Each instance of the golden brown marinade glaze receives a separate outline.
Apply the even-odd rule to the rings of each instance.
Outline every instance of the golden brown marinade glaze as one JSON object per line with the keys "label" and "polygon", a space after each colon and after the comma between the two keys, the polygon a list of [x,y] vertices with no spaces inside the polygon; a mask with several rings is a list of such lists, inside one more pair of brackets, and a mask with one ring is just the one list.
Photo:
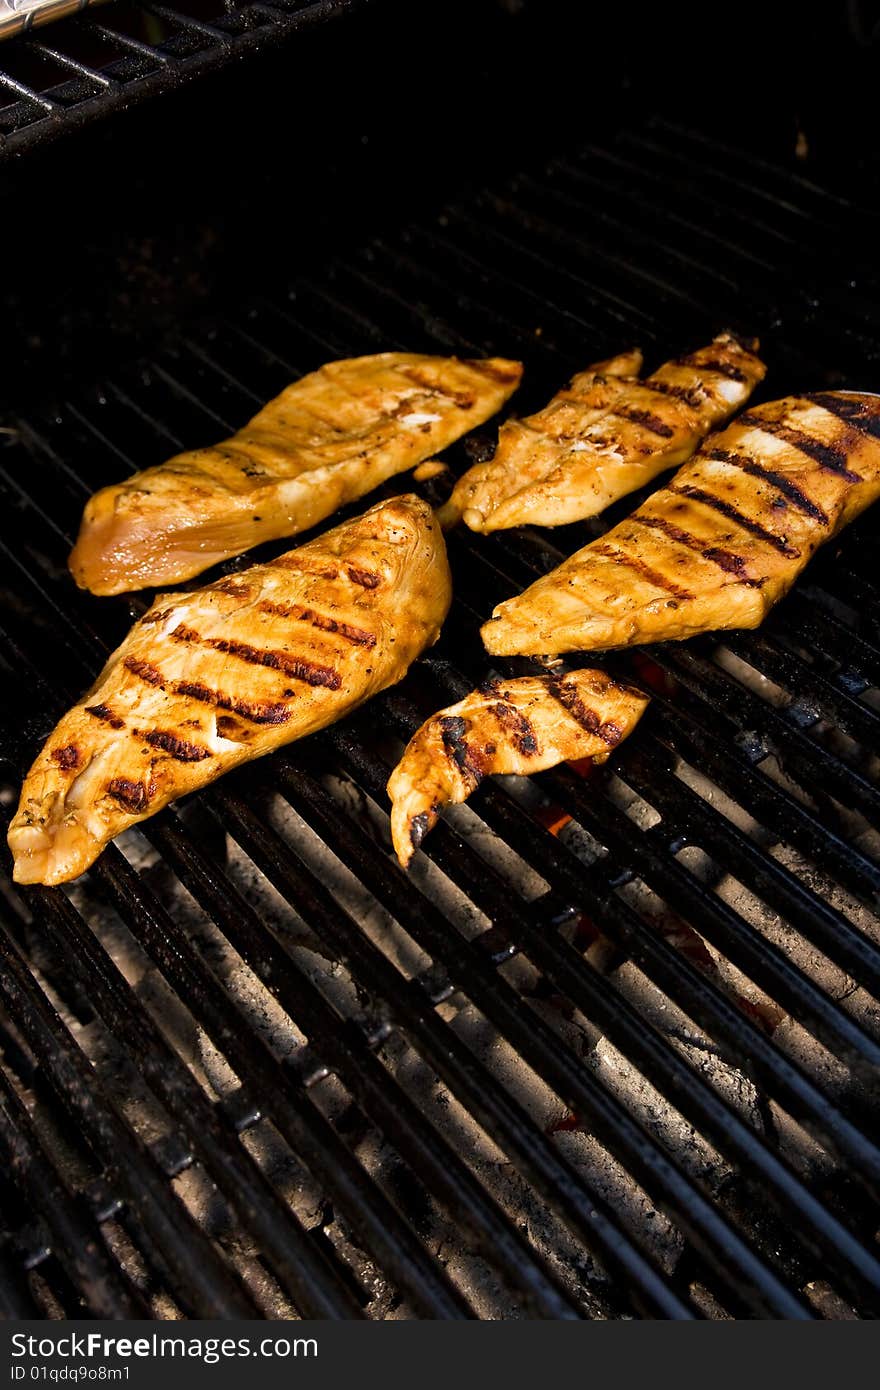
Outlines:
{"label": "golden brown marinade glaze", "polygon": [[597,670],[582,670],[564,674],[490,681],[426,721],[411,739],[387,786],[392,802],[391,822],[393,843],[400,862],[405,868],[446,804],[464,802],[488,774],[527,774],[553,767],[566,760],[589,758],[603,763],[636,725],[648,703],[646,696]]}
{"label": "golden brown marinade glaze", "polygon": [[518,386],[523,371],[520,363],[497,358],[470,361],[405,353],[386,353],[330,363],[291,385],[230,439],[216,445],[186,452],[96,493],[87,504],[69,566],[79,586],[101,596],[188,580],[214,564],[266,541],[290,537],[313,526],[393,476],[415,465],[495,414]]}
{"label": "golden brown marinade glaze", "polygon": [[579,374],[538,414],[503,423],[494,457],[469,469],[457,484],[441,516],[445,526],[461,518],[473,531],[488,532],[525,524],[556,526],[596,515],[619,498],[651,481],[659,472],[685,462],[709,432],[731,417],[747,400],[766,372],[756,353],[757,346],[724,333],[706,347],[665,364],[645,379],[639,379],[641,353],[635,350],[598,364]]}
{"label": "golden brown marinade glaze", "polygon": [[498,605],[482,630],[485,647],[493,654],[552,654],[622,647],[638,643],[681,639],[715,629],[756,627],[797,578],[815,552],[880,495],[880,396],[843,392],[822,392],[775,401],[744,413],[725,430],[709,438],[696,456],[626,519],[518,595]]}
{"label": "golden brown marinade glaze", "polygon": [[232,768],[328,725],[404,676],[411,662],[438,637],[451,599],[451,582],[442,532],[429,506],[413,495],[396,498],[276,559],[195,591],[160,595],[109,659],[92,689],[61,719],[27,776],[9,834],[16,882],[61,883],[84,872],[111,838],[180,797],[209,783]]}

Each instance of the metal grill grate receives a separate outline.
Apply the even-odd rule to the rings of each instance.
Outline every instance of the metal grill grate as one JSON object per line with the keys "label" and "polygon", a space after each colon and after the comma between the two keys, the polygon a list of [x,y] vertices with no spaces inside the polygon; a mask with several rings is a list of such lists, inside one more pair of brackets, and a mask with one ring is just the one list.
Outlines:
{"label": "metal grill grate", "polygon": [[[649,714],[609,767],[585,779],[570,768],[482,789],[430,836],[410,878],[388,854],[384,785],[398,746],[423,717],[488,674],[476,623],[495,603],[630,508],[632,499],[593,527],[449,537],[457,596],[442,640],[401,685],[343,724],[239,773],[131,833],[70,891],[3,889],[0,1145],[16,1164],[1,1186],[3,1296],[12,1311],[271,1316],[873,1316],[879,1311],[877,1095],[880,1060],[880,858],[877,838],[880,651],[875,564],[878,519],[868,514],[824,554],[760,630],[615,657],[612,664],[655,695]],[[19,692],[10,711],[9,801],[22,764],[130,623],[129,604],[78,595],[63,566],[83,502],[93,487],[232,428],[293,377],[330,357],[394,347],[522,354],[528,368],[523,410],[585,361],[637,340],[665,354],[727,323],[765,334],[771,395],[830,384],[876,387],[880,346],[866,311],[879,287],[854,253],[839,286],[818,269],[857,213],[804,180],[662,124],[546,168],[301,276],[286,299],[254,304],[81,396],[22,422],[3,456],[0,482],[14,537],[0,545],[0,581],[8,596],[4,652]]]}
{"label": "metal grill grate", "polygon": [[184,0],[172,6],[135,0],[116,0],[111,4],[14,39],[0,48],[0,155],[18,153],[152,95],[177,88],[197,76],[315,24],[352,9],[358,0],[209,0]]}

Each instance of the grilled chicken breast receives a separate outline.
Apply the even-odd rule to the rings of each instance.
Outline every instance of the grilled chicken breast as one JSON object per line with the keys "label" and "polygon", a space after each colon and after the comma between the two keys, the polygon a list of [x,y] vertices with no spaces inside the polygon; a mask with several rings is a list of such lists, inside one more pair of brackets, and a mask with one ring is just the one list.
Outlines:
{"label": "grilled chicken breast", "polygon": [[437,638],[451,599],[451,582],[442,533],[429,507],[413,495],[376,505],[360,517],[285,555],[193,592],[160,595],[111,657],[91,691],[61,720],[27,776],[9,834],[16,882],[58,884],[82,873],[116,834],[234,767],[326,726],[404,676],[411,662]]}
{"label": "grilled chicken breast", "polygon": [[579,375],[540,412],[521,420],[509,420],[501,428],[495,457],[468,470],[458,482],[440,519],[446,524],[461,517],[470,529],[484,533],[525,524],[556,526],[598,514],[617,499],[647,483],[660,472],[687,460],[709,431],[724,421],[744,404],[767,370],[751,348],[727,333],[704,348],[665,364],[644,380],[638,380],[642,355],[635,350],[594,366]]}
{"label": "grilled chicken breast", "polygon": [[747,413],[707,442],[700,452],[631,516],[515,597],[500,604],[482,630],[485,646],[492,654],[550,654],[684,638],[713,629],[754,628],[789,589],[814,552],[880,495],[880,396],[825,392],[773,401]]}
{"label": "grilled chicken breast", "polygon": [[521,364],[498,358],[471,361],[392,352],[330,363],[291,385],[233,437],[215,446],[190,451],[99,492],[89,500],[69,565],[78,585],[105,596],[189,579],[214,564],[265,541],[287,537],[307,529],[392,476],[415,465],[494,414],[516,389],[522,374]]}
{"label": "grilled chicken breast", "polygon": [[555,766],[564,761],[588,757],[602,763],[635,726],[649,702],[639,691],[617,683],[599,670],[583,670],[564,675],[491,681],[467,695],[465,699],[431,717],[412,738],[386,787],[392,802],[391,825],[394,848],[404,869],[446,804],[464,802],[487,775],[497,773],[526,774]]}

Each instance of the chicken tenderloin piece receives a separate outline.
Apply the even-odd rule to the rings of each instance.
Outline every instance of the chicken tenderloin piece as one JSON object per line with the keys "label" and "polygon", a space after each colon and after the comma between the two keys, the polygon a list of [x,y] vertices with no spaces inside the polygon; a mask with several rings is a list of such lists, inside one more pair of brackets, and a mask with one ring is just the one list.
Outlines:
{"label": "chicken tenderloin piece", "polygon": [[393,476],[418,464],[497,412],[520,384],[522,364],[499,358],[469,360],[390,352],[329,363],[288,387],[236,434],[219,444],[186,452],[96,493],[87,504],[69,564],[77,585],[99,595],[112,595],[151,586],[178,583],[263,542],[289,537],[308,529]]}
{"label": "chicken tenderloin piece", "polygon": [[755,353],[757,346],[724,333],[706,347],[669,362],[643,380],[638,379],[642,355],[635,350],[585,370],[536,415],[503,423],[495,457],[468,470],[458,482],[440,520],[461,516],[468,528],[484,533],[526,524],[558,526],[599,514],[620,497],[645,485],[661,472],[686,461],[710,431],[731,417],[747,400],[767,370]]}
{"label": "chicken tenderloin piece", "polygon": [[391,822],[393,846],[404,869],[446,805],[465,801],[487,775],[513,773],[524,775],[556,766],[564,761],[591,757],[595,763],[604,762],[616,746],[632,731],[647,706],[648,697],[596,670],[579,670],[568,674],[489,681],[456,704],[433,715],[413,736],[387,784],[392,803]]}
{"label": "chicken tenderloin piece", "polygon": [[508,420],[500,429],[498,446],[492,458],[472,466],[458,481],[448,501],[437,513],[445,530],[464,519],[466,525],[476,531],[497,529],[483,524],[491,511],[508,494],[531,485],[554,460],[561,462],[570,451],[574,437],[605,412],[628,383],[635,382],[642,367],[642,352],[636,348],[604,361],[596,363],[576,375],[543,410],[530,417]]}
{"label": "chicken tenderloin piece", "polygon": [[371,696],[402,679],[413,660],[437,639],[451,599],[451,580],[442,533],[428,505],[411,494],[375,506],[361,516],[276,559],[194,591],[160,595],[108,661],[92,690],[60,721],[27,776],[9,833],[16,882],[56,884],[75,878],[92,864],[108,841],[177,798],[210,783],[229,770],[340,719]]}
{"label": "chicken tenderloin piece", "polygon": [[785,398],[744,413],[724,431],[709,438],[699,453],[629,517],[516,596],[501,603],[481,630],[486,650],[496,655],[554,654],[624,647],[635,644],[680,639],[719,629],[757,627],[776,602],[785,595],[816,551],[880,496],[880,396],[837,391]]}

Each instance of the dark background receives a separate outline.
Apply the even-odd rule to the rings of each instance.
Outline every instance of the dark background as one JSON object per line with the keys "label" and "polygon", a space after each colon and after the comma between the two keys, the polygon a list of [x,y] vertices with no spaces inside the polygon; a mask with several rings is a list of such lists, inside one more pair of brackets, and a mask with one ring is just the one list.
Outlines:
{"label": "dark background", "polygon": [[363,9],[194,83],[7,162],[0,169],[5,245],[2,299],[4,351],[0,401],[4,406],[51,394],[123,357],[139,356],[186,319],[254,291],[278,292],[302,261],[424,208],[546,156],[658,116],[679,121],[803,170],[811,178],[876,206],[875,164],[880,126],[877,73],[880,3],[822,3],[578,4],[555,0],[437,0],[437,4],[374,0]]}

